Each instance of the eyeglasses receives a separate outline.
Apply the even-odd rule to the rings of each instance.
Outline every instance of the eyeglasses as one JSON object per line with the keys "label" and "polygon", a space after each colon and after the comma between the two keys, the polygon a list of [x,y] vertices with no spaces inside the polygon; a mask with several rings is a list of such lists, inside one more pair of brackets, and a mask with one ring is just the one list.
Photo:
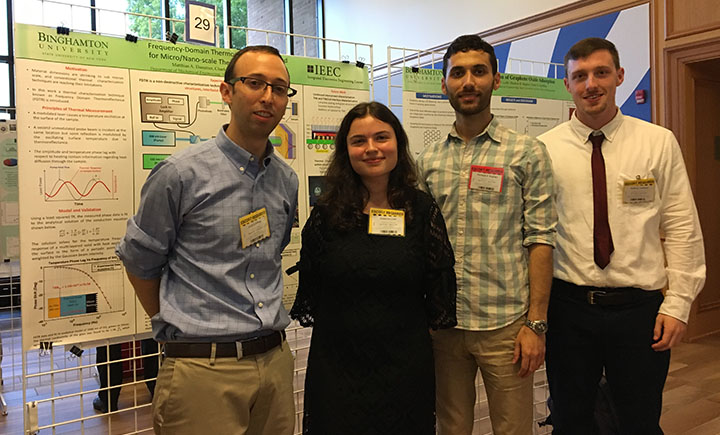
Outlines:
{"label": "eyeglasses", "polygon": [[249,77],[237,77],[225,82],[233,86],[239,81],[243,83],[249,90],[256,92],[264,92],[267,87],[270,87],[273,94],[279,97],[293,97],[298,91],[286,85],[278,84],[273,84],[257,78]]}

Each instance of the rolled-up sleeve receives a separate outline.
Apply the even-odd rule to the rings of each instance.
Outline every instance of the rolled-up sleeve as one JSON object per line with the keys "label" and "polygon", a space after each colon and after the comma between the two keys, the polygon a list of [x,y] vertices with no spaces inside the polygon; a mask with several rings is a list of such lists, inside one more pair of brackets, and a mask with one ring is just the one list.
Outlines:
{"label": "rolled-up sleeve", "polygon": [[177,230],[181,223],[179,208],[182,189],[182,183],[175,167],[167,161],[163,161],[156,166],[147,179],[142,189],[140,204],[137,214],[128,220],[126,234],[116,248],[116,254],[123,262],[128,272],[142,279],[153,279],[161,276],[163,269],[167,263],[168,255],[175,241]]}
{"label": "rolled-up sleeve", "polygon": [[538,243],[555,246],[555,240],[557,220],[557,214],[553,197],[554,184],[551,160],[544,144],[535,139],[525,154],[524,167],[525,179],[523,185],[523,201],[524,205],[523,216],[523,247]]}

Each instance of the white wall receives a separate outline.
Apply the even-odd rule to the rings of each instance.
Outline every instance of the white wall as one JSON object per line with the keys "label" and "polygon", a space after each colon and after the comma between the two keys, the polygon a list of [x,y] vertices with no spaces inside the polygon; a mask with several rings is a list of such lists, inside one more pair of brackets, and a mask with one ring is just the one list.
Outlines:
{"label": "white wall", "polygon": [[452,41],[456,37],[463,34],[480,32],[575,2],[574,0],[392,0],[324,0],[325,28],[325,37],[334,39],[373,44],[373,64],[378,65],[386,62],[388,45],[415,49],[426,49]]}

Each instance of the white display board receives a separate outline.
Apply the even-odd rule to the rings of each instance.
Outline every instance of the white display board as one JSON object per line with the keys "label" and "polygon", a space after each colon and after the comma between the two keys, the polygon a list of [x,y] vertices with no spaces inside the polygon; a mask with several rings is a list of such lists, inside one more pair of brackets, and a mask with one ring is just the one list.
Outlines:
{"label": "white display board", "polygon": [[[22,299],[23,349],[38,348],[41,343],[64,344],[84,342],[146,332],[151,326],[114,252],[116,245],[125,234],[126,222],[137,210],[141,186],[154,165],[176,151],[212,138],[230,118],[229,108],[221,99],[219,88],[226,64],[236,51],[232,50],[146,41],[135,44],[116,38],[85,34],[57,35],[54,29],[16,24],[16,40],[18,107],[18,152],[23,162],[19,174],[20,185],[19,222],[23,242],[20,250],[23,291]],[[316,139],[333,136],[347,109],[369,98],[368,70],[350,64],[299,57],[284,57],[297,95],[290,99],[284,118],[269,138],[278,153],[298,174],[300,185],[298,215],[290,244],[283,254],[283,267],[289,267],[299,259],[300,227],[309,214],[308,176],[322,175],[332,148]],[[290,307],[298,284],[293,276],[285,280],[284,304]]]}

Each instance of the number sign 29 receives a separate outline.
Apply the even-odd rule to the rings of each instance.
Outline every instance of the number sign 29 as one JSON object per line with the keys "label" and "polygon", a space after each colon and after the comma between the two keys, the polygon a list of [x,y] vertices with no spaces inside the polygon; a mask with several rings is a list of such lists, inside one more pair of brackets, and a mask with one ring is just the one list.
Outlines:
{"label": "number sign 29", "polygon": [[216,46],[216,33],[215,28],[216,6],[199,2],[191,1],[186,1],[186,14],[185,33],[187,42],[208,45]]}

